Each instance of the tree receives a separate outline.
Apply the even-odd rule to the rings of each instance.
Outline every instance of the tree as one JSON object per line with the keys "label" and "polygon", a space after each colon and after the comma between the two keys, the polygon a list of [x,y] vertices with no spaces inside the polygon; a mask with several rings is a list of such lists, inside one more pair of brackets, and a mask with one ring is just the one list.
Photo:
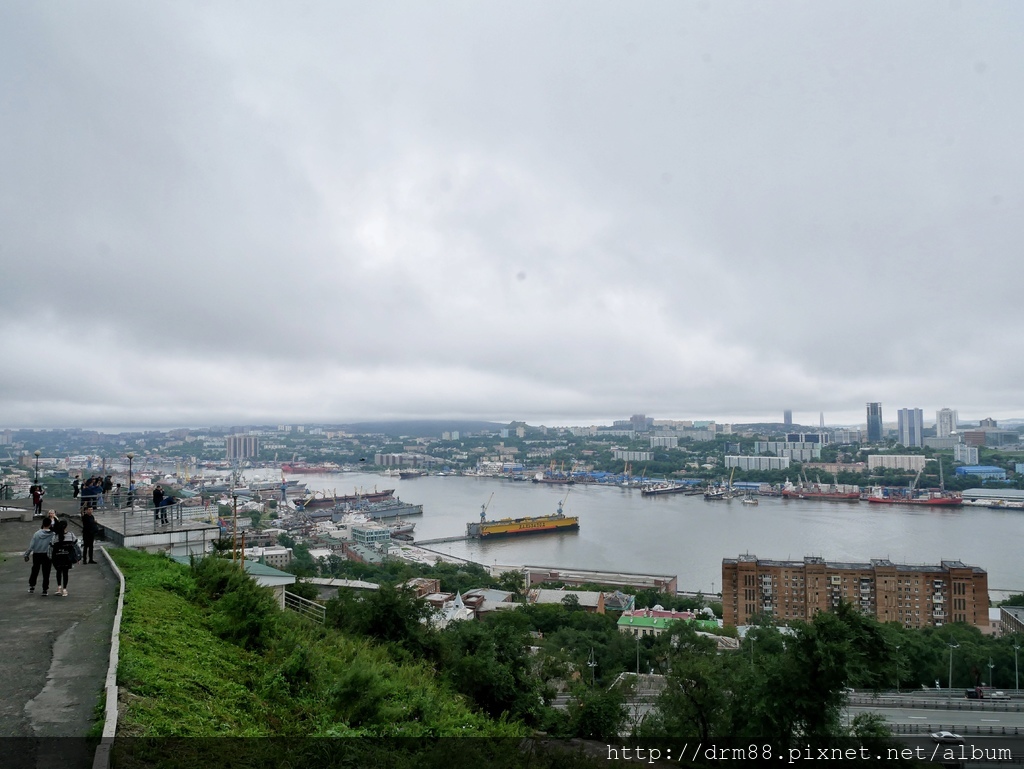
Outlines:
{"label": "tree", "polygon": [[513,570],[501,573],[498,577],[498,588],[512,593],[517,597],[521,596],[525,590],[525,578],[522,572]]}
{"label": "tree", "polygon": [[533,665],[528,655],[529,636],[509,623],[471,622],[452,623],[441,635],[442,645],[442,670],[458,691],[470,698],[483,710],[496,719],[504,714],[531,723],[538,722],[541,709],[540,681],[533,672]]}
{"label": "tree", "polygon": [[605,689],[577,686],[574,691],[574,697],[569,704],[569,723],[568,727],[571,736],[592,740],[611,741],[616,740],[620,734],[628,714],[625,704],[627,691],[617,686]]}

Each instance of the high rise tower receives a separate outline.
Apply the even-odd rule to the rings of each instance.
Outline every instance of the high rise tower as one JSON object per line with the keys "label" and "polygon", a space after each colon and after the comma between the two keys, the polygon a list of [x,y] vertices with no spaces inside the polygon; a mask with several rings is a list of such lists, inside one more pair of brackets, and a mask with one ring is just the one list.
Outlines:
{"label": "high rise tower", "polygon": [[957,429],[958,416],[957,411],[947,408],[943,408],[936,412],[936,435],[940,438],[946,438],[951,436]]}
{"label": "high rise tower", "polygon": [[923,446],[922,430],[923,426],[923,411],[918,408],[906,408],[898,410],[898,421],[899,443],[906,447],[918,447]]}
{"label": "high rise tower", "polygon": [[882,423],[882,403],[868,403],[867,404],[867,441],[870,443],[876,443],[881,441],[883,432]]}
{"label": "high rise tower", "polygon": [[784,421],[783,419],[784,426],[789,427],[793,424],[792,410],[784,410]]}

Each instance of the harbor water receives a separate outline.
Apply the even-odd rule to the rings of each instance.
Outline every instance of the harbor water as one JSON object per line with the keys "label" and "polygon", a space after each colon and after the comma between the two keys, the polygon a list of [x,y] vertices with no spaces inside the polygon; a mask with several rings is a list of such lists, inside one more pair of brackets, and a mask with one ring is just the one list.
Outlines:
{"label": "harbor water", "polygon": [[721,559],[749,553],[764,559],[800,559],[809,554],[840,562],[865,562],[873,558],[887,558],[897,563],[937,564],[942,560],[959,560],[988,570],[990,589],[1024,593],[1024,511],[973,507],[929,509],[905,506],[759,498],[759,505],[743,505],[740,499],[710,502],[697,495],[642,496],[639,490],[589,485],[557,486],[490,478],[455,476],[426,476],[408,480],[372,474],[344,474],[290,476],[305,482],[310,490],[348,494],[354,491],[393,488],[402,501],[424,505],[424,515],[415,517],[417,540],[464,536],[467,522],[479,520],[482,505],[488,504],[487,519],[554,513],[562,499],[566,514],[580,516],[580,531],[482,541],[474,540],[447,542],[431,546],[438,551],[487,565],[525,565],[677,575],[680,590],[714,592],[721,590]]}

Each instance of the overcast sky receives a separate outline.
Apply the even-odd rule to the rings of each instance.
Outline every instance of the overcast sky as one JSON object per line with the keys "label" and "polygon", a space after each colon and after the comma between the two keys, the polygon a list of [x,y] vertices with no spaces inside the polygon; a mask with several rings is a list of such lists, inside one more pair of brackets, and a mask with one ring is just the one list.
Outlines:
{"label": "overcast sky", "polygon": [[180,425],[459,417],[584,425],[642,413],[659,418],[778,421],[791,408],[798,422],[863,423],[865,401],[881,401],[887,422],[900,407],[957,408],[963,418],[1024,416],[1024,139],[1024,5],[1018,2],[593,2],[112,2],[66,3],[29,1],[0,3],[0,426]]}

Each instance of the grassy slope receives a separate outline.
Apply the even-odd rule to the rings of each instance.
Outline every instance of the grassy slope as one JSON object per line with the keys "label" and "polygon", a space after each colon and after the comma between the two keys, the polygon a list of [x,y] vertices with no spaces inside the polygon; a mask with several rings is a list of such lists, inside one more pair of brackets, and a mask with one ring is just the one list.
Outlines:
{"label": "grassy slope", "polygon": [[119,736],[411,735],[512,735],[522,732],[518,726],[493,722],[470,711],[462,699],[441,683],[431,670],[419,664],[399,664],[385,648],[316,627],[286,611],[279,616],[272,647],[262,653],[247,651],[218,637],[214,630],[214,608],[197,596],[190,569],[159,556],[119,549],[112,554],[125,575],[127,587],[121,633],[121,654],[118,678],[122,703]]}

